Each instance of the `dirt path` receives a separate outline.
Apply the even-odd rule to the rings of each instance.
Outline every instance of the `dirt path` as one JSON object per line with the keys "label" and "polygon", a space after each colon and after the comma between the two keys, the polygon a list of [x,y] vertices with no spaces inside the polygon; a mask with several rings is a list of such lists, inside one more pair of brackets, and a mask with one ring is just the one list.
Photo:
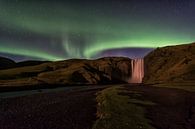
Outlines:
{"label": "dirt path", "polygon": [[174,89],[166,88],[145,87],[141,86],[142,87],[136,87],[138,86],[132,87],[126,86],[126,88],[130,91],[134,91],[142,94],[140,95],[142,96],[138,96],[138,100],[139,99],[147,101],[151,101],[155,103],[155,105],[146,107],[146,117],[152,121],[152,125],[157,129],[195,129],[195,92],[187,92],[183,90]]}
{"label": "dirt path", "polygon": [[95,93],[100,89],[89,89],[87,90],[67,92],[60,91],[52,93],[43,93],[31,95],[23,97],[10,98],[4,99],[0,99],[0,129],[91,129],[92,125],[96,118],[96,110]]}

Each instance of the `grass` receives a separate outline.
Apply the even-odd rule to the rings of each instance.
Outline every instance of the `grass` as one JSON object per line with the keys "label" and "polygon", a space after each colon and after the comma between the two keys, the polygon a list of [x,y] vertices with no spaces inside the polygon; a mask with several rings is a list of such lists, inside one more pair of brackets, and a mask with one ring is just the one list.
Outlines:
{"label": "grass", "polygon": [[[154,103],[148,101],[144,101],[135,99],[139,97],[136,97],[141,95],[142,94],[135,92],[129,92],[124,89],[126,88],[115,86],[117,87],[114,87],[108,88],[98,93],[96,98],[98,103],[98,109],[97,113],[98,119],[95,123],[93,127],[93,129],[154,129],[150,124],[149,120],[145,118],[145,111],[143,106],[139,106],[142,105],[151,106],[149,105],[154,105]],[[127,95],[131,93],[131,97]]]}
{"label": "grass", "polygon": [[159,84],[151,85],[157,87],[162,87],[173,88],[180,89],[191,92],[195,92],[195,82],[190,82],[192,83],[188,82],[190,83],[171,83]]}
{"label": "grass", "polygon": [[27,73],[23,72],[24,73],[21,72],[20,74],[16,74],[10,75],[12,74],[4,75],[0,75],[0,79],[2,80],[6,80],[17,79],[26,78],[30,77],[34,77],[38,75],[38,74],[42,72],[27,72],[29,73],[25,72]]}

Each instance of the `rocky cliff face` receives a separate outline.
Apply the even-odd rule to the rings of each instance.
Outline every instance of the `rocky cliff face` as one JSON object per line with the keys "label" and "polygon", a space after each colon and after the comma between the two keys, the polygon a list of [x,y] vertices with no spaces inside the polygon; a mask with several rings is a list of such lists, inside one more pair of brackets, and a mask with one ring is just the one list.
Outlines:
{"label": "rocky cliff face", "polygon": [[39,65],[33,66],[27,66],[18,68],[14,68],[6,70],[0,70],[0,86],[18,86],[23,85],[21,86],[30,85],[55,84],[65,85],[86,84],[103,84],[116,83],[127,82],[129,78],[131,75],[131,60],[128,58],[113,57],[109,58],[103,58],[95,60],[87,60],[73,59],[64,61],[52,62],[47,62]]}
{"label": "rocky cliff face", "polygon": [[159,83],[178,82],[195,82],[195,42],[191,44],[174,46],[162,47],[164,48],[158,48],[152,52],[147,55],[144,60],[145,64],[145,76],[143,82],[147,84],[148,83],[154,84],[155,83]]}

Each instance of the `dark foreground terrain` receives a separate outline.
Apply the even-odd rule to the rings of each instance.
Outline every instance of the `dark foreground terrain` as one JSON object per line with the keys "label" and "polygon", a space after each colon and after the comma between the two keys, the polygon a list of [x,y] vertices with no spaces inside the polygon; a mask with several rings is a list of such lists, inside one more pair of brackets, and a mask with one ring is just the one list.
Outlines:
{"label": "dark foreground terrain", "polygon": [[[57,91],[46,93],[39,93],[21,97],[3,98],[0,99],[0,129],[92,129],[93,125],[97,119],[96,116],[97,110],[96,93],[101,90],[106,88],[96,87],[91,88],[84,88],[66,91]],[[144,128],[144,124],[142,127],[143,122],[150,124],[152,126],[146,126],[146,129],[195,129],[195,92],[190,92],[183,90],[168,88],[164,88],[144,86],[131,86],[127,85],[123,86],[119,86],[114,89],[118,89],[119,96],[114,95],[111,99],[117,99],[114,104],[118,110],[112,107],[112,103],[109,104],[114,110],[112,111],[117,111],[120,118],[124,117],[125,123],[133,123],[129,121],[135,118],[138,113],[140,115],[136,122],[136,124],[132,126],[131,125],[125,126],[131,129]],[[124,98],[120,96],[127,96],[123,99],[129,99],[129,105],[126,107],[120,108],[120,105],[116,102],[123,104],[125,101],[116,98]],[[113,122],[108,129],[118,129],[118,127],[125,127],[120,125],[116,127],[117,122]],[[103,129],[100,127],[107,127],[101,125],[101,120],[95,128],[96,129]],[[110,92],[110,96],[113,90],[108,90],[102,93],[105,95]],[[118,118],[111,118],[116,115],[111,115],[109,119],[114,121]],[[107,103],[113,101],[108,99]],[[104,110],[107,112],[112,109],[107,108],[110,110]],[[133,113],[132,110],[138,111]],[[121,117],[120,114],[124,114]],[[144,113],[142,111],[143,108]],[[131,118],[128,116],[132,116]]]}
{"label": "dark foreground terrain", "polygon": [[0,99],[0,129],[91,129],[94,121],[96,120],[96,107],[95,94],[100,88],[91,88],[83,90],[82,89],[71,91],[62,91],[46,93],[40,93],[23,97],[8,98]]}
{"label": "dark foreground terrain", "polygon": [[[195,129],[195,92],[188,92],[183,90],[167,88],[146,87],[125,87],[130,91],[134,91],[141,94],[136,97],[135,94],[129,94],[130,98],[133,96],[134,97],[135,97],[139,100],[150,101],[154,103],[156,105],[145,107],[146,111],[146,116],[150,121],[151,119],[151,124],[154,128],[159,129]],[[140,106],[144,106],[139,104],[138,104]]]}

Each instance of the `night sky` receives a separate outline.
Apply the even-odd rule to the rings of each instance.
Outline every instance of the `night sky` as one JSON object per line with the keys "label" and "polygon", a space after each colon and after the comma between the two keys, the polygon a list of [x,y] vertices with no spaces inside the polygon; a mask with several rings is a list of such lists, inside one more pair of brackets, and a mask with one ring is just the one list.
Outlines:
{"label": "night sky", "polygon": [[8,57],[14,59],[15,61],[30,60],[62,60],[72,58],[83,58],[92,59],[104,56],[126,56],[132,58],[140,58],[146,55],[150,51],[155,48],[170,45],[190,43],[195,41],[195,0],[122,0],[69,0],[0,0],[0,56]]}

